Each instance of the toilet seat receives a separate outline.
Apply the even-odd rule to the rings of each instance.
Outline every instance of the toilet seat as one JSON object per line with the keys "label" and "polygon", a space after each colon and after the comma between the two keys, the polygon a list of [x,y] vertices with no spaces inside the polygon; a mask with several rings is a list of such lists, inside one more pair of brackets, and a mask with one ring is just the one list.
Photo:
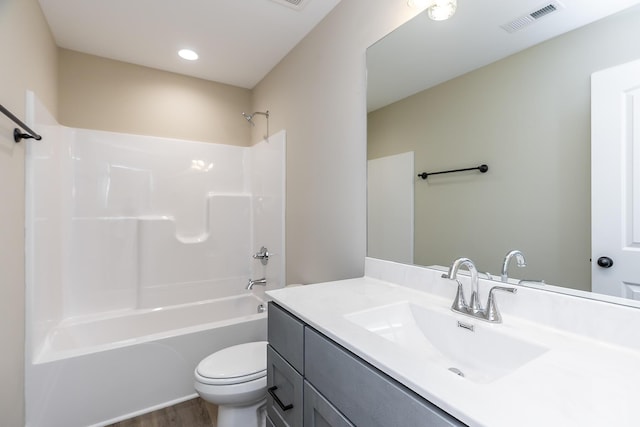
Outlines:
{"label": "toilet seat", "polygon": [[198,365],[195,371],[197,381],[204,384],[215,385],[230,385],[244,383],[252,381],[266,377],[266,353],[267,341],[261,341],[242,344],[229,347],[214,353],[202,360]]}

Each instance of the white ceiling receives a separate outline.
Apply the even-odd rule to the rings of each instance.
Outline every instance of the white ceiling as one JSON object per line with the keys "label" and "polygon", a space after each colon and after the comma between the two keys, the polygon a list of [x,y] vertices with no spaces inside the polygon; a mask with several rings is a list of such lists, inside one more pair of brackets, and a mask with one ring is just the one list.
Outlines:
{"label": "white ceiling", "polygon": [[[288,6],[285,0],[38,0],[58,46],[81,52],[247,88],[252,88],[341,1],[339,0],[303,0],[297,8]],[[177,50],[188,47],[199,53],[200,59],[194,63],[177,57]]]}
{"label": "white ceiling", "polygon": [[[289,7],[284,0],[39,0],[57,44],[64,48],[251,89],[307,34],[338,4],[341,0],[302,0],[299,7]],[[542,0],[458,0],[458,11],[450,21],[434,22],[421,14],[370,48],[367,53],[368,79],[368,110],[373,110],[556,36],[637,4],[640,0],[560,0],[564,8],[513,34],[509,34],[499,27],[518,17],[538,9],[550,1]],[[190,47],[201,55],[195,63],[177,57],[177,50]]]}
{"label": "white ceiling", "polygon": [[[539,9],[551,1],[541,0],[458,0],[458,11],[451,20],[438,22],[429,20],[425,13],[419,15],[368,49],[367,54],[368,80],[368,111],[372,111],[455,77],[463,74],[534,45],[632,6],[640,4],[640,0],[559,0],[565,7],[538,20],[517,32],[509,34],[499,26]],[[628,43],[638,43],[636,39]]]}

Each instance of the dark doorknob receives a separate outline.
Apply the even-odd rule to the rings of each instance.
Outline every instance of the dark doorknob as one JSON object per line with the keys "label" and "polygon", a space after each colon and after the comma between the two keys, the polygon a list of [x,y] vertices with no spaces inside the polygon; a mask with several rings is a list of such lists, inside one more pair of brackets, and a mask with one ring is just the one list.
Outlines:
{"label": "dark doorknob", "polygon": [[602,267],[603,268],[608,268],[612,267],[614,263],[612,259],[608,257],[599,257],[597,261],[598,266]]}

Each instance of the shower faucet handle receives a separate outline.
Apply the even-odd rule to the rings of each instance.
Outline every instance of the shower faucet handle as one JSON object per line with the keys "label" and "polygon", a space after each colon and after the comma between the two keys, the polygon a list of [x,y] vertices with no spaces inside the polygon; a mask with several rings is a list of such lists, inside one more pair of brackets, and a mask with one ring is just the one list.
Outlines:
{"label": "shower faucet handle", "polygon": [[270,253],[269,253],[267,248],[263,246],[264,247],[261,247],[260,251],[254,254],[253,257],[254,259],[258,259],[261,261],[262,265],[267,265],[269,259]]}

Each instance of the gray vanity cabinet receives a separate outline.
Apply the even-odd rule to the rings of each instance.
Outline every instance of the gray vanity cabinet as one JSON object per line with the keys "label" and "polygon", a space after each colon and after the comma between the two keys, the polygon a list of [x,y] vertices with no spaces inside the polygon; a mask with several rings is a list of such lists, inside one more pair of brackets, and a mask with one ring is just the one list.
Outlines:
{"label": "gray vanity cabinet", "polygon": [[279,427],[295,427],[303,425],[303,377],[270,346],[267,349],[267,385],[269,393],[267,400],[267,413],[273,423]]}
{"label": "gray vanity cabinet", "polygon": [[267,404],[268,426],[281,427],[438,427],[461,427],[465,425],[385,374],[299,320],[274,303],[269,303],[268,338],[268,371],[267,380],[270,391]]}
{"label": "gray vanity cabinet", "polygon": [[304,382],[304,425],[306,427],[354,427],[354,425],[343,415],[323,396],[306,380]]}
{"label": "gray vanity cabinet", "polygon": [[296,318],[273,304],[269,302],[268,338],[269,342],[267,349],[267,386],[268,390],[267,403],[267,415],[271,423],[276,427],[303,427],[303,356],[304,324]]}

